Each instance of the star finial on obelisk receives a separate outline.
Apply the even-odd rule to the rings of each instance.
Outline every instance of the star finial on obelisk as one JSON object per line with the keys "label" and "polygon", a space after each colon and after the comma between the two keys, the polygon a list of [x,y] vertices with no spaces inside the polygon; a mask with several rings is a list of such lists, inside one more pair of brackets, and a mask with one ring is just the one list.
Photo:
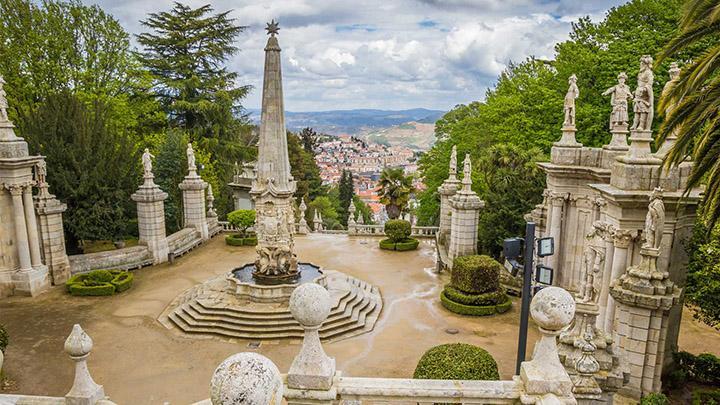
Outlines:
{"label": "star finial on obelisk", "polygon": [[273,19],[270,23],[267,23],[267,27],[265,29],[268,31],[268,35],[274,36],[279,34],[279,23],[277,22]]}

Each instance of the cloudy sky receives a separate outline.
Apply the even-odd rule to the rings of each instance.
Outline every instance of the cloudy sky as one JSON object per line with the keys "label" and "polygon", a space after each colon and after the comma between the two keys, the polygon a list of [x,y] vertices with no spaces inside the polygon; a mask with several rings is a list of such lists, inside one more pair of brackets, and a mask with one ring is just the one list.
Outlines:
{"label": "cloudy sky", "polygon": [[[259,108],[260,100],[264,45],[266,40],[265,23],[273,18],[279,19],[286,109],[290,111],[312,111],[360,108],[400,109],[420,107],[447,110],[457,104],[482,99],[486,90],[510,61],[520,61],[531,55],[542,58],[552,57],[554,44],[567,38],[572,22],[585,15],[600,21],[609,8],[625,1],[618,0],[580,1],[576,0],[213,0],[215,11],[233,10],[231,14],[239,24],[249,26],[238,38],[239,52],[229,64],[229,68],[239,73],[241,82],[256,86],[244,104],[248,108]],[[96,3],[111,13],[132,33],[139,33],[144,29],[138,22],[149,13],[171,8],[171,0],[85,0]],[[190,0],[186,3],[195,7],[206,4],[207,0]]]}

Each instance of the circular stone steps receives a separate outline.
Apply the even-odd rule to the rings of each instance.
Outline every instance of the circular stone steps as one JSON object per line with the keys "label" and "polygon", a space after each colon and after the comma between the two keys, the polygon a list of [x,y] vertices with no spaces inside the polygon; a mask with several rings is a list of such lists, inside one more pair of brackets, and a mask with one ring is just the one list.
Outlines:
{"label": "circular stone steps", "polygon": [[[159,321],[168,328],[177,329],[188,335],[202,335],[229,338],[260,340],[299,339],[303,338],[303,329],[293,318],[287,305],[253,303],[241,300],[225,288],[226,282],[222,276],[194,287],[177,297],[160,316]],[[382,299],[379,291],[376,287],[358,279],[336,271],[324,271],[327,277],[329,291],[333,300],[333,307],[327,319],[319,330],[320,338],[326,340],[339,340],[371,331],[382,309]]]}

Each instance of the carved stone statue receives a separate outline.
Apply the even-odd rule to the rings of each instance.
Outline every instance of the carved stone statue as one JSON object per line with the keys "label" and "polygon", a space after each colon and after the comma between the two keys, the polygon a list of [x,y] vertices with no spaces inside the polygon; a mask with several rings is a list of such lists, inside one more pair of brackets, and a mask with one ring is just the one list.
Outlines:
{"label": "carved stone statue", "polygon": [[601,94],[604,96],[611,95],[611,99],[612,111],[610,119],[610,130],[622,129],[627,130],[628,120],[628,99],[633,99],[633,97],[629,87],[625,83],[627,76],[625,72],[621,72],[618,76],[618,84],[608,89]]}
{"label": "carved stone statue", "polygon": [[151,178],[153,177],[152,168],[152,158],[156,157],[150,153],[148,148],[144,148],[144,152],[142,155],[142,163],[144,171],[144,177],[147,178]]}
{"label": "carved stone statue", "polygon": [[631,129],[642,130],[650,130],[652,124],[654,107],[653,85],[654,77],[652,70],[652,57],[648,55],[644,55],[640,60],[641,64],[638,76],[638,86],[635,91],[634,96],[634,119]]}
{"label": "carved stone statue", "polygon": [[191,171],[195,171],[197,168],[195,162],[196,164],[194,152],[191,142],[190,144],[189,142],[187,148],[186,153],[187,157],[188,169]]}
{"label": "carved stone statue", "polygon": [[644,232],[643,232],[645,241],[642,248],[659,249],[662,240],[665,218],[665,210],[662,193],[663,193],[663,188],[655,188],[650,197],[650,202],[648,208],[648,212],[646,216]]}
{"label": "carved stone statue", "polygon": [[7,110],[9,106],[6,97],[6,93],[3,88],[4,84],[6,83],[0,75],[0,122],[4,121],[8,121]]}
{"label": "carved stone statue", "polygon": [[45,159],[38,161],[35,168],[35,172],[37,184],[39,188],[43,188],[47,185],[46,180],[47,172],[47,168]]}
{"label": "carved stone statue", "polygon": [[267,201],[260,207],[256,207],[259,213],[256,229],[258,236],[258,245],[256,249],[258,256],[256,263],[255,276],[264,276],[269,277],[285,275],[292,279],[297,273],[297,263],[292,252],[292,236],[294,225],[294,218],[287,213],[285,209],[277,206],[272,201]]}
{"label": "carved stone statue", "polygon": [[449,174],[450,178],[455,178],[457,173],[457,149],[456,145],[453,145],[450,158],[449,169]]}
{"label": "carved stone statue", "polygon": [[605,242],[603,236],[607,231],[607,225],[600,221],[594,221],[591,232],[587,234],[586,239],[581,272],[581,284],[577,298],[579,302],[587,303],[596,301],[598,297],[598,290],[595,285],[597,280],[602,279],[602,271],[606,256]]}
{"label": "carved stone statue", "polygon": [[565,114],[563,126],[566,127],[575,127],[575,99],[577,99],[579,95],[579,90],[576,84],[577,78],[575,73],[568,78],[569,87],[564,100],[564,112]]}

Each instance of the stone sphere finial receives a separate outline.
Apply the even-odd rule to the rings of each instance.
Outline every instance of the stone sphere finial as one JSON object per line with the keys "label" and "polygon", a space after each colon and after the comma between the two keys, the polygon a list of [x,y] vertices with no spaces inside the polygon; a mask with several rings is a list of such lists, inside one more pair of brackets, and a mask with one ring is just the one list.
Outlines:
{"label": "stone sphere finial", "polygon": [[251,405],[258,404],[281,405],[283,397],[283,382],[280,372],[274,363],[266,357],[256,353],[246,352],[232,355],[222,362],[216,369],[212,377],[210,388],[211,404],[216,405],[239,405],[244,404]]}
{"label": "stone sphere finial", "polygon": [[68,337],[65,342],[64,347],[65,352],[72,357],[80,357],[87,356],[91,351],[93,346],[93,342],[89,335],[83,330],[79,324],[75,324],[70,335]]}
{"label": "stone sphere finial", "polygon": [[327,318],[331,309],[331,299],[328,291],[323,287],[314,283],[307,283],[299,286],[294,290],[290,297],[289,306],[291,312],[293,316],[302,326],[309,327],[319,327]]}
{"label": "stone sphere finial", "polygon": [[575,301],[569,292],[559,287],[550,286],[541,290],[533,297],[530,308],[531,315],[540,328],[549,331],[559,331],[568,326],[574,318],[575,312]]}

